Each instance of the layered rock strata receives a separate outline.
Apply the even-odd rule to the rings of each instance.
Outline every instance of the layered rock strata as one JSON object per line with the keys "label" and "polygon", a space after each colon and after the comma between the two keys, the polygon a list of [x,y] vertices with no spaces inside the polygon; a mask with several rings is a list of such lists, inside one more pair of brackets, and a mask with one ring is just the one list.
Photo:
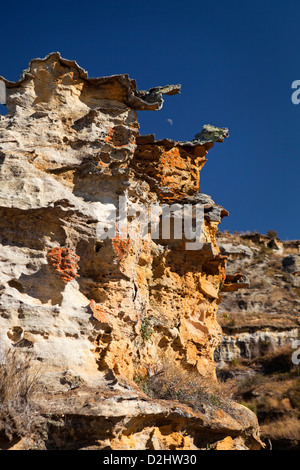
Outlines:
{"label": "layered rock strata", "polygon": [[[240,280],[247,279],[248,285],[239,285],[243,289],[236,293],[229,284],[222,289],[222,299],[218,313],[218,320],[222,327],[223,334],[221,343],[214,354],[218,368],[225,367],[233,361],[251,361],[266,354],[297,343],[300,331],[299,326],[299,276],[299,241],[283,241],[260,234],[232,234],[219,232],[217,236],[218,244],[222,254],[227,257],[226,280],[237,277],[236,271],[244,273]],[[235,293],[226,294],[231,291]]]}
{"label": "layered rock strata", "polygon": [[[225,267],[226,259],[220,252],[214,237],[219,223],[228,212],[199,191],[199,172],[205,163],[208,150],[228,136],[228,130],[207,126],[189,142],[175,142],[168,139],[156,141],[154,136],[140,136],[136,110],[160,110],[164,96],[180,93],[180,85],[157,87],[147,91],[138,91],[135,82],[126,75],[92,78],[73,61],[62,59],[58,53],[52,53],[44,59],[33,59],[17,83],[5,80],[7,113],[0,121],[0,242],[0,342],[2,350],[13,348],[29,355],[43,370],[42,379],[52,402],[43,400],[44,413],[78,415],[78,421],[95,422],[98,448],[201,448],[205,439],[210,443],[230,436],[243,448],[259,447],[257,422],[251,412],[236,404],[230,404],[235,411],[218,411],[217,405],[203,416],[183,407],[147,399],[145,411],[140,403],[144,394],[138,391],[133,379],[161,366],[166,359],[182,370],[196,370],[200,376],[216,380],[214,352],[221,340],[221,329],[216,319],[220,286],[237,285],[242,279],[238,276],[226,281]],[[140,213],[163,204],[203,205],[203,224],[201,250],[186,250],[186,239],[177,239],[172,232],[166,238],[160,231],[154,238],[147,229],[142,234]],[[62,400],[65,391],[84,386],[86,403],[95,400],[92,412],[83,412],[75,399],[74,408]],[[101,430],[106,418],[110,423],[108,437],[102,438]],[[49,430],[51,446],[72,447],[70,443],[54,443]],[[121,217],[120,200],[127,215],[125,223]],[[101,400],[94,398],[95,390],[101,390]],[[170,431],[162,430],[165,423]]]}

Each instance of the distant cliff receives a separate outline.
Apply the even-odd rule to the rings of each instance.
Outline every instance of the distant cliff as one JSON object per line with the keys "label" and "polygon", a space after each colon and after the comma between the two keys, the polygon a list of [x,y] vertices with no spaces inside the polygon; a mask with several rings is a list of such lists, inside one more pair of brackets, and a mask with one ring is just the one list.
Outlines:
{"label": "distant cliff", "polygon": [[281,241],[275,236],[268,236],[255,233],[244,234],[236,232],[234,234],[217,232],[217,241],[221,251],[227,258],[227,275],[241,271],[248,281],[248,287],[237,292],[229,292],[223,291],[217,317],[223,331],[222,340],[215,352],[218,376],[223,379],[237,380],[236,390],[239,400],[256,412],[261,426],[262,437],[265,442],[270,442],[273,449],[300,449],[300,383],[299,379],[300,339],[300,240]]}

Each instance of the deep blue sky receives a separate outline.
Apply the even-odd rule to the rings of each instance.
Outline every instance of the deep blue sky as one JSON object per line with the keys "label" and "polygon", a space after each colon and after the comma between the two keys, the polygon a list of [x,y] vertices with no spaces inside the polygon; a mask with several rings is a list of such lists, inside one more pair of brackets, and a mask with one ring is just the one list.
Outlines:
{"label": "deep blue sky", "polygon": [[292,82],[300,78],[300,2],[288,0],[282,1],[273,0],[157,1],[65,1],[37,2],[29,0],[25,2],[2,3],[0,8],[1,22],[0,28],[1,48],[0,74],[10,80],[17,80],[32,58],[41,57],[58,50],[64,58],[75,60],[93,76],[127,73],[137,80],[138,89],[147,89],[159,85],[182,83],[181,95],[165,97],[164,109],[156,112],[138,112],[142,133],[155,133],[157,138],[167,137],[177,140],[190,140],[206,123],[229,128],[230,138],[215,146],[208,154],[208,160],[201,174],[201,191],[211,195],[215,202],[224,206],[231,213],[220,225],[221,230],[256,231],[265,233],[270,229],[277,230],[281,239],[300,239],[299,200],[300,152],[300,105],[291,104]]}

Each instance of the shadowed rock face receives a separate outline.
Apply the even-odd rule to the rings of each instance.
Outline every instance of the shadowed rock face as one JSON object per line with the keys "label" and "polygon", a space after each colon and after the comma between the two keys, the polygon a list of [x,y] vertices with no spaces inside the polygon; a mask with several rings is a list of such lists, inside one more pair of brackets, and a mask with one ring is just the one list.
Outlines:
{"label": "shadowed rock face", "polygon": [[[62,59],[58,53],[52,53],[44,59],[33,59],[17,83],[5,80],[8,114],[0,120],[0,282],[0,348],[19,348],[42,366],[47,393],[40,402],[50,417],[61,411],[75,415],[87,426],[91,420],[102,427],[106,416],[111,421],[105,439],[99,431],[95,438],[98,448],[200,448],[207,437],[211,443],[233,435],[229,446],[259,447],[257,423],[254,416],[239,405],[231,404],[235,411],[221,412],[216,405],[205,418],[190,410],[186,412],[178,403],[175,414],[168,418],[169,431],[162,427],[172,405],[147,399],[145,413],[139,404],[146,396],[136,388],[134,378],[160,366],[167,359],[180,370],[196,370],[200,375],[215,381],[214,351],[221,341],[221,329],[216,319],[220,285],[224,285],[226,258],[220,252],[215,239],[218,224],[228,212],[207,196],[199,193],[199,174],[210,148],[228,136],[228,130],[207,126],[190,142],[156,141],[154,136],[140,136],[136,110],[156,110],[162,107],[164,94],[173,95],[180,92],[180,85],[171,85],[138,92],[135,82],[126,75],[92,78],[73,61]],[[152,239],[150,233],[142,237],[134,208],[142,206],[146,212],[152,203],[204,204],[203,246],[199,251],[187,250],[184,241],[173,237]],[[124,228],[131,235],[125,238],[117,234],[110,238],[99,237],[99,227],[110,223],[113,212],[118,206],[120,195],[126,200],[127,207],[133,211]],[[69,383],[78,384],[70,389],[84,387],[87,402],[102,389],[103,400],[96,400],[92,411],[79,412],[77,400],[84,404],[77,396],[73,410],[64,401],[63,394]],[[49,426],[49,447],[68,448],[74,444],[54,441]],[[113,412],[118,391],[118,413]],[[79,448],[82,437],[78,436],[74,447]],[[51,403],[44,398],[51,392]],[[188,437],[183,439],[186,425]],[[129,399],[136,403],[129,406]]]}

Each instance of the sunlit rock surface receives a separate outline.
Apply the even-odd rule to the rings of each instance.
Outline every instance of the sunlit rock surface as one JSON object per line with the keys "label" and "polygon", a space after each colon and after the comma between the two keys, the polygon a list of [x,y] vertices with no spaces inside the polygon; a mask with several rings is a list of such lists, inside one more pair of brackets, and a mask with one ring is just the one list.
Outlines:
{"label": "sunlit rock surface", "polygon": [[[38,399],[47,423],[40,446],[45,448],[180,449],[198,449],[213,445],[231,448],[260,448],[256,416],[245,408],[231,401],[223,408],[217,400],[197,411],[180,403],[149,398],[137,387],[136,378],[159,369],[167,359],[179,371],[196,371],[199,376],[216,382],[214,352],[221,341],[221,329],[216,319],[220,288],[230,284],[232,291],[239,287],[239,275],[226,283],[226,258],[219,250],[215,237],[219,222],[228,212],[199,190],[199,174],[213,145],[228,137],[228,130],[208,125],[189,142],[174,142],[168,139],[156,141],[154,136],[140,136],[136,110],[158,110],[163,106],[163,95],[174,95],[180,92],[180,85],[169,85],[139,92],[135,82],[126,75],[92,78],[73,61],[62,59],[57,52],[44,58],[32,60],[18,82],[10,82],[4,79],[8,112],[0,121],[0,283],[0,350],[13,349],[31,356],[32,361],[41,367],[44,392]],[[152,204],[194,204],[204,206],[203,244],[199,250],[186,250],[186,240],[141,233],[136,207],[142,207],[146,212]],[[112,216],[119,206],[120,196],[132,213],[123,229],[129,236],[111,231]],[[112,236],[103,237],[104,226]],[[63,423],[58,417],[64,414]]]}

